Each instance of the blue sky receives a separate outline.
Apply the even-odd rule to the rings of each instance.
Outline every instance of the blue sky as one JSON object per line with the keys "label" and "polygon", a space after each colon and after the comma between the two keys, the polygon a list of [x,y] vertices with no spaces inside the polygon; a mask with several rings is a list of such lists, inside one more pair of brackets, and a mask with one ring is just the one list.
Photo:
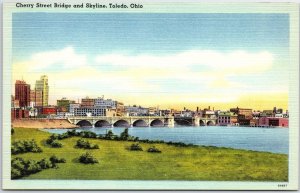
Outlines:
{"label": "blue sky", "polygon": [[[166,107],[214,103],[221,107],[223,103],[235,104],[245,100],[246,96],[259,96],[260,92],[263,98],[276,95],[281,97],[287,95],[288,85],[289,18],[287,14],[156,14],[126,13],[13,13],[13,59],[14,67],[13,78],[18,80],[22,76],[27,78],[30,84],[42,74],[48,74],[50,83],[53,89],[52,102],[57,97],[66,96],[70,98],[77,98],[88,95],[100,96],[103,94],[111,98],[115,98],[131,104],[136,101],[146,105],[160,105],[176,94],[178,96]],[[94,77],[79,85],[74,79],[79,73],[93,71]],[[118,81],[105,81],[115,76],[119,77]],[[58,81],[69,82],[64,88]],[[100,83],[111,84],[113,89]],[[106,79],[94,79],[98,75]],[[86,80],[91,76],[81,75]],[[235,95],[228,101],[223,99]],[[69,91],[62,94],[63,88]],[[59,78],[58,73],[66,79]],[[282,101],[277,103],[288,105]],[[137,73],[144,76],[136,77]],[[167,69],[173,69],[169,74]],[[151,79],[151,73],[156,75]],[[127,86],[132,89],[123,89]],[[155,98],[158,94],[162,97]]]}

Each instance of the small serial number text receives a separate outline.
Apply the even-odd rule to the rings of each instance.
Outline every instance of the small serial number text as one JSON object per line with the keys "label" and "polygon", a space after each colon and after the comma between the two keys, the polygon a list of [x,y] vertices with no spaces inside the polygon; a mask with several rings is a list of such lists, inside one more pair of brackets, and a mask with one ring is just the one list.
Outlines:
{"label": "small serial number text", "polygon": [[287,187],[287,184],[278,184],[278,187]]}

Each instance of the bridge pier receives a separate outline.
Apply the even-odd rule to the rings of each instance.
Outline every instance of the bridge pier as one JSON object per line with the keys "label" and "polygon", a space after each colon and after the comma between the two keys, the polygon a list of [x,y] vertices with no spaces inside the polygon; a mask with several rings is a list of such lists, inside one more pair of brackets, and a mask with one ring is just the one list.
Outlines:
{"label": "bridge pier", "polygon": [[200,117],[194,117],[193,124],[193,125],[197,127],[200,126]]}
{"label": "bridge pier", "polygon": [[167,117],[169,118],[165,118],[164,125],[164,126],[169,127],[174,127],[175,125],[175,123],[173,122],[175,122],[173,117]]}

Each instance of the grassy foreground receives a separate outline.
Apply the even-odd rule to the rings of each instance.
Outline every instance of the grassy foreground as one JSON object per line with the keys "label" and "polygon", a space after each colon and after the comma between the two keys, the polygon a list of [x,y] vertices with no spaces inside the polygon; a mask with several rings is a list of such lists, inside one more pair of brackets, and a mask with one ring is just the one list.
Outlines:
{"label": "grassy foreground", "polygon": [[[43,158],[48,158],[53,155],[66,159],[66,163],[58,165],[58,169],[47,169],[35,174],[33,174],[21,179],[70,179],[93,180],[204,180],[227,181],[288,181],[288,156],[283,154],[279,154],[222,148],[212,147],[177,147],[165,144],[155,144],[139,143],[145,151],[130,151],[126,149],[134,142],[94,139],[87,139],[90,143],[99,145],[100,149],[85,150],[74,147],[77,141],[81,137],[73,137],[61,140],[59,141],[63,144],[63,148],[52,148],[46,145],[45,141],[51,134],[37,129],[21,128],[15,128],[15,132],[12,136],[12,143],[14,140],[35,139],[37,143],[42,149],[43,153],[25,153],[11,156],[13,157],[21,157],[25,159],[39,160]],[[100,162],[96,164],[83,164],[78,162],[78,157],[86,152],[91,152]],[[146,150],[153,145],[163,152],[161,153],[148,153]]]}

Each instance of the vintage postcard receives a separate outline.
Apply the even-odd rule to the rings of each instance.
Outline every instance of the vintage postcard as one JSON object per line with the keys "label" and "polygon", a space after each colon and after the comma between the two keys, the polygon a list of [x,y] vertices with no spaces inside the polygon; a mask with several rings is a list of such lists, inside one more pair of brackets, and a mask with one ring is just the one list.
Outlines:
{"label": "vintage postcard", "polygon": [[3,172],[2,177],[3,189],[21,189],[167,190],[298,190],[299,130],[299,5],[295,3],[222,3],[139,1],[48,1],[21,1],[5,2],[3,6],[3,126]]}

